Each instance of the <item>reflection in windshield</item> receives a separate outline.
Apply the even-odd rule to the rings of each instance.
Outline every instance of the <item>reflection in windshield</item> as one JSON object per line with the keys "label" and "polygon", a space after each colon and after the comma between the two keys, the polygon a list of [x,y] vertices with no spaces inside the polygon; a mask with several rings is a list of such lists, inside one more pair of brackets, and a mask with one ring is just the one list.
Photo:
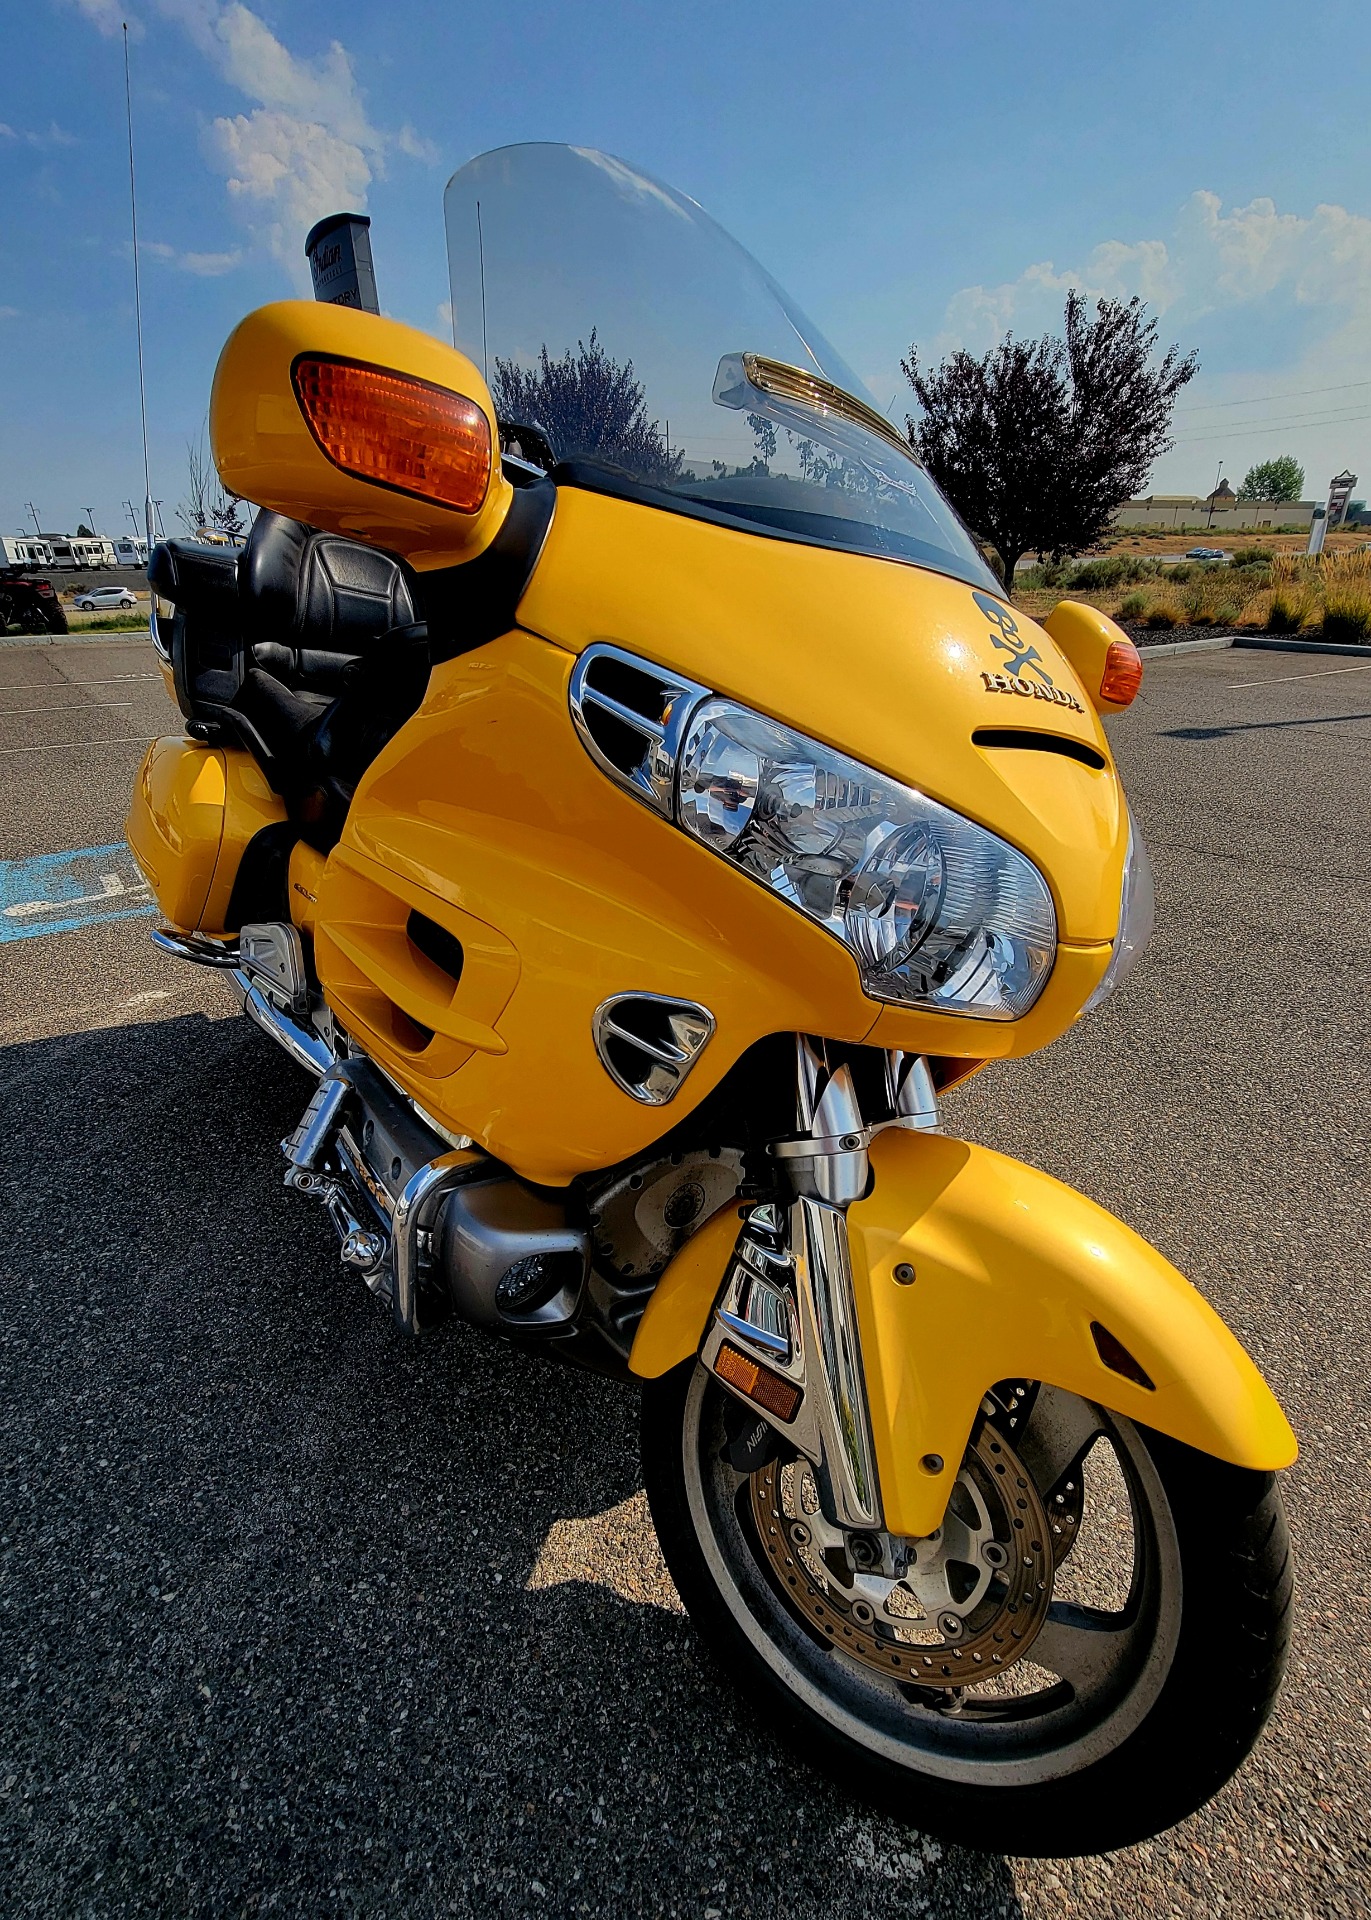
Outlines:
{"label": "reflection in windshield", "polygon": [[[758,264],[692,201],[607,155],[553,144],[534,144],[483,154],[452,177],[445,197],[455,342],[483,368],[502,427],[511,446],[539,439],[552,462],[573,462],[572,483],[613,492],[646,486],[659,507],[711,517],[750,531],[881,555],[937,569],[996,594],[1001,590],[964,528],[839,355]],[[855,397],[856,409],[814,404],[805,383]],[[777,378],[766,391],[741,376],[763,362]]]}
{"label": "reflection in windshield", "polygon": [[497,356],[489,383],[497,415],[504,427],[534,427],[558,460],[592,459],[606,463],[648,483],[665,484],[678,474],[683,459],[680,451],[670,452],[660,421],[648,418],[645,391],[631,361],[618,363],[605,352],[593,327],[588,344],[582,340],[554,360],[545,341],[531,369]]}

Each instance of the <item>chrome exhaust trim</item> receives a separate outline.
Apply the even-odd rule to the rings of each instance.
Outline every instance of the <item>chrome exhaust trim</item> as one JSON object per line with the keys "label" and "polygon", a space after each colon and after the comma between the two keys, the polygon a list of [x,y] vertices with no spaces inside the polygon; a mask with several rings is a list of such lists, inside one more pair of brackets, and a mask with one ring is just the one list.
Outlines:
{"label": "chrome exhaust trim", "polygon": [[240,955],[237,941],[219,939],[199,933],[186,933],[167,928],[158,928],[151,931],[151,942],[162,951],[191,963],[226,970],[239,968]]}
{"label": "chrome exhaust trim", "polygon": [[298,1065],[321,1078],[335,1063],[334,1052],[320,1036],[304,1028],[288,1014],[274,1004],[240,968],[234,967],[232,977],[243,996],[244,1012],[280,1045]]}

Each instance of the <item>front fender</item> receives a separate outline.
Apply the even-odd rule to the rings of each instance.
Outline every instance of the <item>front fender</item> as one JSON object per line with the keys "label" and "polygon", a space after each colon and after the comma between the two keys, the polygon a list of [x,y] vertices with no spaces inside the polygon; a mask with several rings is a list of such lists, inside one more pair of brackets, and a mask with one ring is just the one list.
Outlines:
{"label": "front fender", "polygon": [[[872,1142],[873,1191],[848,1213],[857,1309],[886,1523],[893,1533],[919,1537],[937,1528],[983,1395],[998,1380],[1028,1378],[1058,1386],[1124,1414],[1215,1457],[1249,1468],[1275,1470],[1296,1458],[1296,1439],[1275,1398],[1245,1351],[1204,1299],[1164,1257],[1104,1209],[1038,1170],[955,1138],[891,1129]],[[732,1208],[712,1219],[675,1259],[649,1304],[633,1348],[632,1369],[653,1378],[698,1349],[739,1223]],[[1117,1370],[1119,1345],[1147,1378],[1147,1387]],[[894,1268],[913,1266],[913,1284],[897,1283]]]}

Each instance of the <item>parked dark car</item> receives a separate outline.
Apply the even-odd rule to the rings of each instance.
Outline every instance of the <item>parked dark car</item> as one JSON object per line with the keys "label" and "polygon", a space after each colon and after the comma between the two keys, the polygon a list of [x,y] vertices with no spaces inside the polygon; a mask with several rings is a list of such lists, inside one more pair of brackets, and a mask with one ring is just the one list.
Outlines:
{"label": "parked dark car", "polygon": [[0,631],[7,632],[14,630],[25,633],[68,633],[69,625],[65,610],[48,579],[34,578],[18,568],[0,569]]}

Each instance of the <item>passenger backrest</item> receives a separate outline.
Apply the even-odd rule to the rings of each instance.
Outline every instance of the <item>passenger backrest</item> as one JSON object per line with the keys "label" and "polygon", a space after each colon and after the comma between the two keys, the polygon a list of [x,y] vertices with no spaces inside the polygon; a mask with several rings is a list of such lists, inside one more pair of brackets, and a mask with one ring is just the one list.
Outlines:
{"label": "passenger backrest", "polygon": [[418,615],[402,566],[389,555],[264,510],[258,514],[251,536],[237,563],[240,616],[252,663],[296,691],[331,694],[341,691],[344,668],[367,654],[389,631],[413,623]]}

